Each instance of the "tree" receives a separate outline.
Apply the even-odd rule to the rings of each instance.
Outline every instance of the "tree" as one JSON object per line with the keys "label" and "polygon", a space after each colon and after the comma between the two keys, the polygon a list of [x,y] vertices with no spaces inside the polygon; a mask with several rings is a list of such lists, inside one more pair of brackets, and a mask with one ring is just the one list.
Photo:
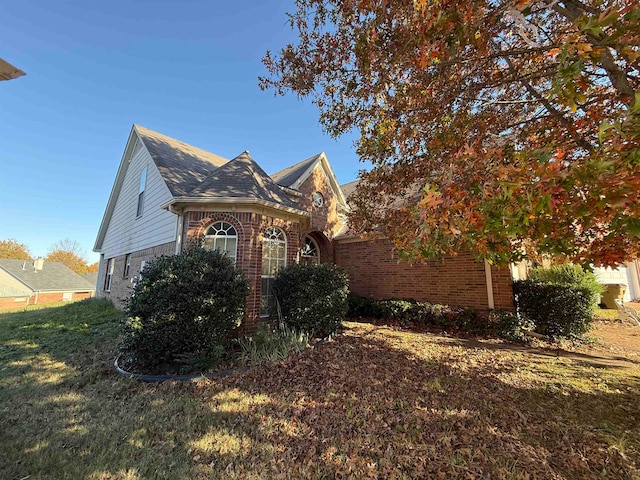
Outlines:
{"label": "tree", "polygon": [[372,170],[360,173],[360,182],[352,200],[351,223],[357,231],[388,235],[405,256],[413,258],[445,255],[467,250],[496,262],[506,262],[534,254],[565,256],[577,263],[615,264],[640,254],[640,5],[633,0],[491,1],[464,0],[432,2],[424,0],[296,0],[297,11],[288,17],[299,38],[296,45],[289,44],[275,56],[268,51],[263,61],[271,75],[260,79],[260,87],[281,94],[292,91],[303,97],[311,97],[320,110],[320,122],[334,137],[358,128],[357,151],[362,160],[373,162]]}
{"label": "tree", "polygon": [[15,238],[11,238],[6,240],[0,240],[0,258],[31,260],[31,255],[29,249],[26,245],[19,243]]}
{"label": "tree", "polygon": [[59,262],[64,264],[79,275],[83,275],[89,271],[88,266],[84,258],[85,252],[77,241],[73,241],[69,239],[65,239],[59,242],[58,242],[53,245],[45,258],[45,261],[50,262]]}

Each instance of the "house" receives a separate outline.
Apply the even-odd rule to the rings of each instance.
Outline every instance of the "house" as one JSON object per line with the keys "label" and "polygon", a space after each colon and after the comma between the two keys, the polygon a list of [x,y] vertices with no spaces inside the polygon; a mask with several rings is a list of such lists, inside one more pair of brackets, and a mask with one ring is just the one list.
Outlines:
{"label": "house", "polygon": [[0,310],[65,301],[74,301],[92,297],[94,293],[94,285],[88,282],[65,265],[58,262],[45,262],[41,259],[27,261],[16,259],[0,259]]}
{"label": "house", "polygon": [[341,187],[325,154],[319,153],[269,176],[246,151],[230,160],[134,124],[129,135],[93,250],[101,254],[96,290],[98,295],[111,298],[119,307],[130,294],[132,284],[147,262],[159,255],[175,254],[194,243],[226,252],[250,280],[247,326],[251,327],[261,318],[271,315],[273,302],[269,287],[278,269],[293,262],[333,262],[349,271],[352,293],[373,297],[400,297],[479,308],[513,308],[510,270],[475,261],[467,254],[413,266],[399,260],[389,240],[366,240],[348,233],[346,215],[349,209],[346,195],[353,189],[354,183]]}

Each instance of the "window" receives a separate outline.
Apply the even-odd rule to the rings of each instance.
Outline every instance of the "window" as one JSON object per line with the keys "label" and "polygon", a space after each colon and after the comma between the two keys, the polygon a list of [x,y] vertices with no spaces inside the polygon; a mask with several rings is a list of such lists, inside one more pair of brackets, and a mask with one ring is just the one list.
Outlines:
{"label": "window", "polygon": [[106,272],[104,286],[104,291],[110,291],[111,282],[114,268],[114,263],[113,259],[108,259],[107,262],[106,268]]}
{"label": "window", "polygon": [[145,261],[147,260],[143,260],[141,261],[140,272],[140,278],[142,278],[142,274],[147,262]]}
{"label": "window", "polygon": [[324,203],[324,198],[321,192],[315,192],[312,197],[313,198],[313,202],[316,207],[322,207]]}
{"label": "window", "polygon": [[73,293],[71,292],[63,292],[62,299],[62,301],[71,301],[73,297]]}
{"label": "window", "polygon": [[235,265],[237,252],[237,233],[234,227],[230,223],[220,221],[211,225],[206,232],[204,239],[204,248],[211,250],[217,250],[231,258]]}
{"label": "window", "polygon": [[316,243],[313,239],[309,237],[305,237],[303,243],[300,253],[300,264],[306,264],[315,265],[319,264],[319,251],[318,247]]}
{"label": "window", "polygon": [[130,272],[130,268],[131,254],[126,254],[125,257],[125,262],[123,274],[123,278],[127,278],[128,277]]}
{"label": "window", "polygon": [[143,215],[144,205],[144,194],[146,186],[147,168],[148,167],[144,167],[140,175],[139,191],[138,195],[137,212],[137,217],[141,217]]}
{"label": "window", "polygon": [[270,227],[265,230],[262,248],[262,272],[261,293],[260,316],[269,316],[273,309],[275,300],[271,290],[272,286],[273,280],[279,269],[286,265],[286,237],[283,231],[275,227]]}

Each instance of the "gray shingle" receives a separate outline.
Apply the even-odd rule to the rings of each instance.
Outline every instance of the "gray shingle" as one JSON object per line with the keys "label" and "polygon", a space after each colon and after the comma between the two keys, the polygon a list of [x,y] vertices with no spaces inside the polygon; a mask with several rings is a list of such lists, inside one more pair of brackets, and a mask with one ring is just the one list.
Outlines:
{"label": "gray shingle", "polygon": [[298,208],[283,191],[250,156],[246,151],[237,157],[220,167],[203,181],[201,185],[188,194],[188,197],[217,198],[229,197],[234,198],[258,199],[292,208]]}
{"label": "gray shingle", "polygon": [[272,180],[279,185],[287,187],[291,187],[310,167],[315,162],[321,157],[321,153],[315,155],[271,175]]}
{"label": "gray shingle", "polygon": [[35,291],[93,291],[95,287],[63,264],[58,262],[44,262],[43,269],[36,272],[32,261],[28,261],[12,259],[0,259],[0,267],[8,272]]}
{"label": "gray shingle", "polygon": [[145,145],[173,196],[185,196],[196,187],[207,177],[219,167],[229,161],[225,158],[140,126],[135,124],[135,129]]}

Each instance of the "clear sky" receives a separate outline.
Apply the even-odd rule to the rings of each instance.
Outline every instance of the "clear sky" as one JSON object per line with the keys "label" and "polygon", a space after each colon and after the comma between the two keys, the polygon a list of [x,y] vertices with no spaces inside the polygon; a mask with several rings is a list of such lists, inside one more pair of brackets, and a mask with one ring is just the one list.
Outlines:
{"label": "clear sky", "polygon": [[324,133],[318,123],[318,111],[309,100],[299,101],[294,94],[279,98],[258,89],[258,76],[267,74],[260,61],[267,49],[277,50],[295,38],[287,23],[286,12],[294,11],[293,0],[247,0],[240,2],[205,0],[66,1],[24,0],[3,3],[0,57],[27,73],[24,77],[0,83],[0,239],[15,238],[29,247],[33,256],[44,256],[54,242],[67,238],[80,242],[90,263],[99,259],[92,249],[131,126],[133,122],[231,159],[246,149],[269,174],[324,150],[341,184],[354,180],[360,167],[353,145],[354,136],[334,140]]}

